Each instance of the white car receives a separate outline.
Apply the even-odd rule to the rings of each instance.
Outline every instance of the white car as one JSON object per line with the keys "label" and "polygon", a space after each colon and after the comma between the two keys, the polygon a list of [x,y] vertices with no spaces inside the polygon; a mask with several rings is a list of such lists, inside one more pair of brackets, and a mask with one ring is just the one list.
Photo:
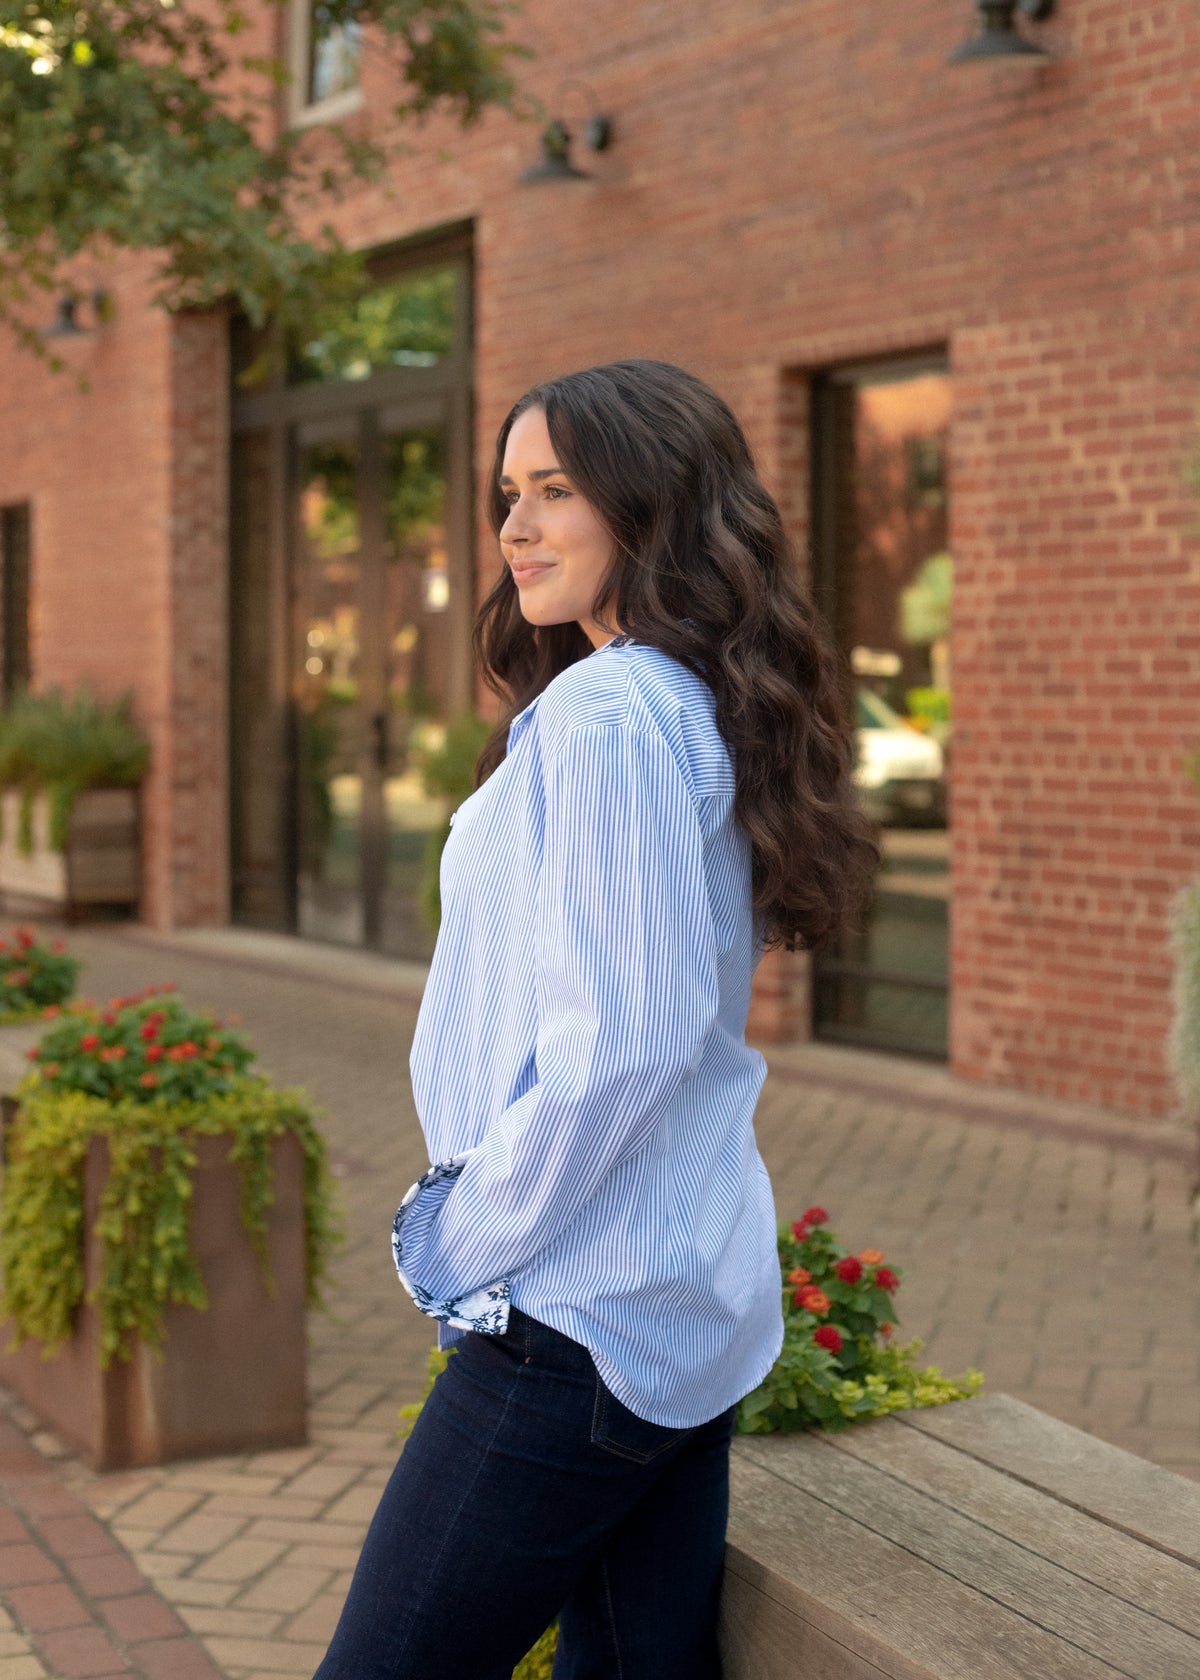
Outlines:
{"label": "white car", "polygon": [[863,805],[874,820],[886,824],[945,824],[946,812],[945,754],[938,741],[914,728],[872,690],[860,687],[856,693],[856,718],[857,760],[853,778]]}

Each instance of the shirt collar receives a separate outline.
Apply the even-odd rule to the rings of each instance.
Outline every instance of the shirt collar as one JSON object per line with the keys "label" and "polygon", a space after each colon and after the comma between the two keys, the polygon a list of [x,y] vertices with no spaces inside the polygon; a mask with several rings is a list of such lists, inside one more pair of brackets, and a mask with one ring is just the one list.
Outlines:
{"label": "shirt collar", "polygon": [[[511,752],[519,736],[527,725],[541,698],[540,693],[510,720],[506,751]],[[627,634],[622,633],[614,636],[593,650],[592,654],[584,657],[589,658],[602,654],[608,649],[629,643],[633,638]]]}

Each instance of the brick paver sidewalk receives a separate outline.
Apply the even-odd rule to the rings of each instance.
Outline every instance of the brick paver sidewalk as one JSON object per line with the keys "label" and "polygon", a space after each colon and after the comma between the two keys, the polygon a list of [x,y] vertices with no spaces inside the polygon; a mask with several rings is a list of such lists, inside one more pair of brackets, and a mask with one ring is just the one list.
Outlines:
{"label": "brick paver sidewalk", "polygon": [[[88,963],[83,989],[100,997],[174,979],[191,1002],[241,1016],[266,1068],[283,1081],[305,1085],[327,1112],[326,1129],[346,1195],[351,1239],[337,1266],[334,1315],[312,1321],[308,1447],[99,1476],[60,1450],[17,1405],[8,1418],[28,1433],[12,1444],[25,1468],[4,1485],[11,1491],[0,1548],[0,1590],[14,1625],[0,1634],[0,1680],[135,1673],[190,1680],[204,1652],[227,1680],[308,1680],[323,1653],[371,1513],[398,1450],[396,1407],[420,1394],[431,1329],[403,1298],[390,1263],[388,1235],[397,1197],[426,1164],[407,1081],[407,1052],[416,1009],[399,968],[300,948],[291,967],[281,966],[276,942],[234,937],[161,941],[139,931],[88,930],[70,937]],[[921,1064],[809,1046],[767,1053],[772,1067],[756,1123],[782,1218],[821,1201],[848,1243],[881,1247],[907,1274],[898,1300],[903,1334],[925,1336],[927,1357],[950,1369],[980,1364],[989,1384],[1181,1472],[1200,1477],[1200,1275],[1193,1144],[1181,1133],[968,1086]],[[113,1591],[88,1583],[86,1555],[63,1550],[63,1533],[125,1565]],[[10,1489],[37,1485],[80,1525],[56,1530],[54,1512],[25,1507]],[[60,1599],[26,1596],[51,1586],[79,1624],[35,1625]],[[3,1579],[4,1553],[59,1574]]]}
{"label": "brick paver sidewalk", "polygon": [[73,1680],[77,1677],[128,1676],[143,1680],[220,1680],[220,1672],[168,1603],[147,1583],[126,1552],[83,1501],[53,1475],[51,1463],[12,1422],[0,1418],[0,1590],[6,1609],[0,1612],[0,1677],[4,1680]]}

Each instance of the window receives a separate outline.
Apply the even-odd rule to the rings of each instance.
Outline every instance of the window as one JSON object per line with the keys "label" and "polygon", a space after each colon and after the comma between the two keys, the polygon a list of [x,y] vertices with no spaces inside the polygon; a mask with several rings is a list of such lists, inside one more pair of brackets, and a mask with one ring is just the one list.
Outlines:
{"label": "window", "polygon": [[30,676],[29,637],[30,509],[28,502],[0,508],[0,671],[0,698],[5,704],[28,687]]}
{"label": "window", "polygon": [[361,51],[361,28],[354,16],[353,0],[290,0],[290,56],[292,121],[298,123],[336,119],[358,108],[362,99],[359,83],[359,66]]}

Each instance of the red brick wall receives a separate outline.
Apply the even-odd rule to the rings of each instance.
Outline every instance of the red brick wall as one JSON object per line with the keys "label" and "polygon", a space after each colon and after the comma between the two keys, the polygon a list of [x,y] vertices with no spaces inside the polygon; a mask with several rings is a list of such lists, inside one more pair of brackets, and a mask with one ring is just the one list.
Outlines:
{"label": "red brick wall", "polygon": [[0,346],[0,502],[32,502],[31,664],[34,688],[86,683],[101,697],[133,690],[136,717],[152,738],[152,761],[143,796],[144,917],[159,926],[224,920],[227,915],[225,597],[227,415],[224,316],[182,317],[173,322],[149,305],[145,265],[123,260],[83,279],[102,278],[115,303],[115,318],[102,332],[74,341],[55,341],[70,371],[58,375],[7,345]]}
{"label": "red brick wall", "polygon": [[953,874],[953,1066],[965,1075],[1156,1114],[1171,1108],[1163,1051],[1171,969],[1164,933],[1172,891],[1199,871],[1200,805],[1180,772],[1181,751],[1200,740],[1200,564],[1195,507],[1180,487],[1194,443],[1197,367],[1186,300],[1164,288],[1162,302],[965,331],[954,338],[956,407],[951,508],[956,569],[953,652],[955,723],[951,821]]}
{"label": "red brick wall", "polygon": [[[616,119],[611,151],[577,155],[594,182],[520,189],[514,178],[537,154],[536,130],[494,113],[465,137],[441,118],[426,125],[388,185],[347,194],[335,211],[345,237],[368,247],[471,218],[477,234],[477,467],[488,470],[495,427],[515,395],[546,374],[616,356],[648,354],[680,360],[712,380],[743,414],[764,471],[802,544],[807,497],[806,375],[842,361],[944,346],[957,387],[951,442],[951,540],[958,579],[952,657],[958,719],[952,801],[952,1067],[964,1075],[1164,1115],[1172,1105],[1162,1052],[1169,999],[1165,915],[1171,888],[1198,873],[1197,808],[1178,767],[1182,747],[1200,744],[1200,562],[1182,464],[1193,445],[1200,380],[1200,13],[1192,0],[1067,0],[1037,33],[1057,54],[1052,64],[949,69],[944,56],[975,24],[971,0],[644,0],[528,1],[513,26],[538,52],[523,81],[575,127],[595,107]],[[0,443],[29,423],[42,441],[0,452],[0,497],[34,484],[60,555],[123,497],[153,622],[171,631],[170,656],[131,633],[89,578],[81,587],[117,640],[104,655],[64,623],[71,589],[40,575],[38,633],[43,669],[101,662],[115,677],[168,660],[147,687],[173,745],[154,841],[154,917],[199,919],[222,913],[221,731],[204,738],[222,655],[189,605],[203,597],[219,612],[221,586],[202,576],[221,540],[215,523],[190,542],[179,533],[222,488],[216,411],[184,420],[184,354],[216,373],[217,352],[148,323],[102,389],[113,411],[103,431],[73,418],[75,483],[31,396],[43,378],[0,361]],[[195,424],[214,454],[191,482],[162,459],[170,437]],[[783,1032],[805,1007],[782,962],[759,1002]],[[367,69],[368,125],[388,134],[389,73]],[[480,590],[497,562],[489,539],[480,536]],[[97,518],[78,517],[94,462]],[[89,399],[58,395],[54,414],[82,414]]]}

